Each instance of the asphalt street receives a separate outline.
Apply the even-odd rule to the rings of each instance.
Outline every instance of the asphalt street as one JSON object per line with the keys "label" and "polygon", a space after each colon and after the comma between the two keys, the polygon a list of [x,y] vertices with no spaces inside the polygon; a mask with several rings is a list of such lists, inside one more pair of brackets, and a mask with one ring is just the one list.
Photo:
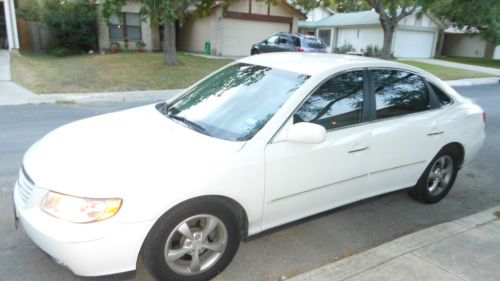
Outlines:
{"label": "asphalt street", "polygon": [[[242,244],[234,261],[216,280],[266,280],[278,280],[283,276],[292,276],[371,248],[412,232],[444,222],[451,221],[481,211],[500,204],[500,125],[500,84],[456,88],[462,95],[473,98],[487,111],[488,116],[486,141],[478,156],[466,167],[462,169],[453,188],[445,200],[435,205],[425,205],[412,200],[403,191],[370,199],[345,207],[315,216],[265,233]],[[11,194],[24,151],[34,142],[48,132],[61,125],[82,118],[135,106],[140,104],[122,103],[102,105],[58,105],[54,104],[11,106],[0,107],[0,280],[128,280],[153,280],[139,262],[137,273],[133,274],[107,277],[91,278],[77,277],[53,262],[34,245],[21,229],[15,230],[12,212]]]}

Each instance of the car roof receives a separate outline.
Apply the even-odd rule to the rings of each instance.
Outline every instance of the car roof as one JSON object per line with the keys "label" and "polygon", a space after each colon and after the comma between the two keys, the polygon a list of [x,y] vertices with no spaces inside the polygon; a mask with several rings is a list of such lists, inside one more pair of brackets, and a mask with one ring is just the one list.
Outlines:
{"label": "car roof", "polygon": [[280,52],[276,53],[269,53],[251,56],[240,59],[238,62],[265,66],[273,68],[286,70],[307,75],[314,75],[325,72],[338,67],[351,65],[357,67],[364,64],[368,67],[394,67],[412,70],[414,69],[403,64],[398,63],[374,58],[350,55],[330,54],[318,53],[296,52]]}

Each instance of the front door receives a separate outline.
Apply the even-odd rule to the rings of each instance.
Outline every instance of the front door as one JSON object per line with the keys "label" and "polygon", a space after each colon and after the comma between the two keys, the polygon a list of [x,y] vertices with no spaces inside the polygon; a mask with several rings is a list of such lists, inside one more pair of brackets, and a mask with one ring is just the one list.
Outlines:
{"label": "front door", "polygon": [[273,142],[266,147],[266,184],[263,229],[266,229],[363,198],[363,194],[368,171],[368,157],[370,153],[369,147],[371,142],[369,124],[363,123],[366,117],[366,109],[363,104],[368,86],[364,83],[365,71],[359,70],[341,74],[329,79],[310,96],[304,102],[295,113],[289,123],[310,122],[324,126],[327,131],[326,139],[322,143],[314,144],[293,143],[289,141]]}

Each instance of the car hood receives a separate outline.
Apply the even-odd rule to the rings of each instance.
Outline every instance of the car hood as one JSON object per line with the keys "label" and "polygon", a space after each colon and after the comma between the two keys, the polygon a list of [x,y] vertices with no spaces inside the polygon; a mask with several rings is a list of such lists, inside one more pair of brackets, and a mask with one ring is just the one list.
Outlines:
{"label": "car hood", "polygon": [[124,196],[132,188],[153,188],[160,182],[169,182],[193,179],[193,173],[197,174],[196,179],[202,179],[209,171],[211,167],[216,167],[237,153],[245,143],[226,141],[210,137],[194,131],[166,117],[155,109],[154,104],[136,108],[89,118],[74,122],[52,131],[32,146],[25,155],[23,163],[26,171],[38,187],[45,188],[62,193],[86,197],[107,197]]}

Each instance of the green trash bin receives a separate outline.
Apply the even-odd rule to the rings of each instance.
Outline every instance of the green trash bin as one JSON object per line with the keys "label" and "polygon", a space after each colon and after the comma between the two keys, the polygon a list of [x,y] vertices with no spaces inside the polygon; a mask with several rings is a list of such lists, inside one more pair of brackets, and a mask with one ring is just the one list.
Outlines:
{"label": "green trash bin", "polygon": [[211,43],[208,41],[205,42],[204,54],[206,55],[210,55],[211,53]]}

